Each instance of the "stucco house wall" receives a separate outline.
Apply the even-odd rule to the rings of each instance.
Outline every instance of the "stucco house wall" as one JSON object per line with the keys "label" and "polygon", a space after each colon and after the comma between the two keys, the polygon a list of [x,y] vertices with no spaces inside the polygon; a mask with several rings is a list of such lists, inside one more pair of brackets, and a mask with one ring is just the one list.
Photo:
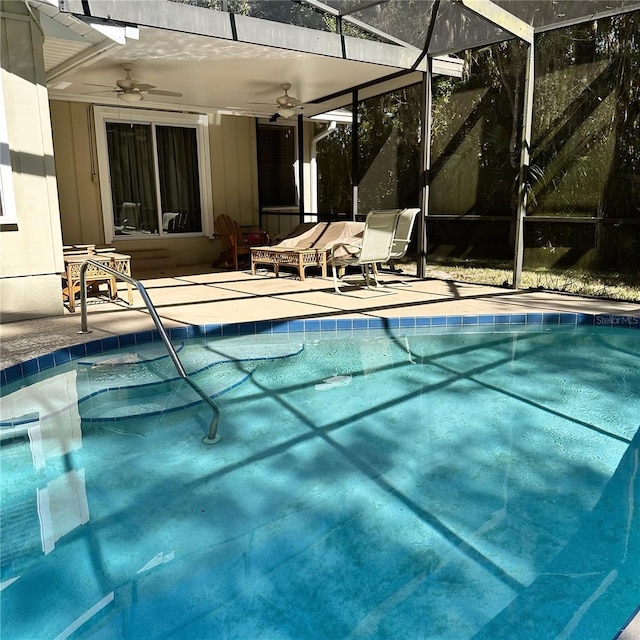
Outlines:
{"label": "stucco house wall", "polygon": [[42,317],[61,314],[63,310],[60,275],[63,269],[61,229],[48,98],[42,54],[42,34],[23,3],[2,3],[0,5],[0,49],[1,77],[17,219],[14,223],[0,225],[0,298],[2,302],[1,322],[9,322],[31,317]]}
{"label": "stucco house wall", "polygon": [[[55,100],[50,102],[55,154],[55,164],[60,194],[60,206],[64,244],[104,244],[105,240],[99,181],[106,177],[99,175],[97,164],[93,106],[87,103]],[[251,118],[212,114],[208,116],[209,146],[209,167],[211,179],[213,208],[203,213],[209,220],[209,228],[213,229],[213,216],[225,213],[244,225],[253,225],[258,223],[258,200],[255,119]],[[211,262],[216,259],[220,251],[219,242],[204,235],[199,237],[171,237],[121,240],[116,238],[108,243],[120,252],[131,255],[133,274],[136,278],[136,266],[144,263],[135,256],[144,256],[149,250],[162,250],[172,265],[187,265]],[[144,266],[148,268],[152,265],[146,259]]]}

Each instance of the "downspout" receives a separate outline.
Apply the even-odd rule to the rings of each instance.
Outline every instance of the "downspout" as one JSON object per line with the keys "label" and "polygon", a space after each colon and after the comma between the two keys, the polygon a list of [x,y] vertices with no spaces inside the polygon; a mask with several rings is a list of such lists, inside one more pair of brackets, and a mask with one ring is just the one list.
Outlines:
{"label": "downspout", "polygon": [[311,144],[310,173],[310,187],[311,193],[310,195],[311,213],[318,214],[318,189],[317,184],[318,180],[317,161],[316,157],[317,149],[317,143],[326,137],[336,129],[337,123],[336,121],[331,121],[327,127],[312,139]]}

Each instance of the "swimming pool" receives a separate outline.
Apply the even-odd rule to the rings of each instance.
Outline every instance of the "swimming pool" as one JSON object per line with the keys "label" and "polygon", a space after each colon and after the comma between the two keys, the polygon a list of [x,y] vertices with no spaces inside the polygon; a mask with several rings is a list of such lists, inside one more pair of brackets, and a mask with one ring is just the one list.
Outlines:
{"label": "swimming pool", "polygon": [[82,345],[3,373],[1,473],[2,497],[2,638],[409,638],[583,638],[609,640],[623,626],[640,600],[640,524],[638,520],[640,342],[635,318],[532,314],[528,315],[398,319],[394,321],[301,321],[186,330],[172,335],[182,361],[221,408],[220,444],[203,446],[211,412],[176,375],[153,333]]}

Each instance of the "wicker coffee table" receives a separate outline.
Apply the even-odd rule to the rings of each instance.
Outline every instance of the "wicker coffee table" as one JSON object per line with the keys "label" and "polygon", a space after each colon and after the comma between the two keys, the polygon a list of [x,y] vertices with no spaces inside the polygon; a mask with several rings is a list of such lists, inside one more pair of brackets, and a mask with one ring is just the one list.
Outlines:
{"label": "wicker coffee table", "polygon": [[320,267],[323,278],[327,279],[327,257],[328,249],[302,249],[270,247],[251,247],[251,264],[252,274],[256,276],[256,264],[268,264],[273,265],[276,278],[279,274],[279,270],[280,266],[285,266],[294,267],[298,271],[300,280],[305,280],[305,269],[309,267]]}
{"label": "wicker coffee table", "polygon": [[[88,258],[107,266],[127,276],[131,277],[130,256],[112,251],[103,251],[89,249],[85,251],[78,251],[68,250],[64,252],[64,261],[65,269],[62,274],[63,288],[63,299],[67,299],[69,312],[75,312],[75,294],[80,291],[80,276],[82,265]],[[96,284],[100,282],[108,282],[109,294],[111,299],[116,299],[118,295],[116,277],[103,270],[91,263],[86,269],[86,284]],[[131,284],[127,283],[129,306],[133,305],[132,289]]]}

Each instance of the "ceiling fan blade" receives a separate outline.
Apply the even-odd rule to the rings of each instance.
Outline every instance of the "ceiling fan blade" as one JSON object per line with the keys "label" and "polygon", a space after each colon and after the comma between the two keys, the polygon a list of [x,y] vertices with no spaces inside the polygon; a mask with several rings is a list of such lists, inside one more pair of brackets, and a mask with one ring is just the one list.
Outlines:
{"label": "ceiling fan blade", "polygon": [[148,84],[144,83],[136,83],[132,88],[139,91],[149,91],[156,88],[155,85]]}
{"label": "ceiling fan blade", "polygon": [[140,83],[139,81],[130,78],[121,79],[116,81],[116,86],[123,90],[131,90],[136,88]]}
{"label": "ceiling fan blade", "polygon": [[276,99],[276,103],[281,107],[294,107],[300,105],[301,101],[294,97],[286,95],[288,96],[282,96]]}
{"label": "ceiling fan blade", "polygon": [[104,87],[112,90],[116,90],[112,85],[108,85],[95,83],[94,83],[81,82],[77,83],[83,86],[87,86]]}
{"label": "ceiling fan blade", "polygon": [[149,90],[143,89],[139,87],[140,91],[144,91],[146,93],[153,95],[160,95],[178,97],[182,97],[183,94],[179,92],[168,91],[162,90]]}

